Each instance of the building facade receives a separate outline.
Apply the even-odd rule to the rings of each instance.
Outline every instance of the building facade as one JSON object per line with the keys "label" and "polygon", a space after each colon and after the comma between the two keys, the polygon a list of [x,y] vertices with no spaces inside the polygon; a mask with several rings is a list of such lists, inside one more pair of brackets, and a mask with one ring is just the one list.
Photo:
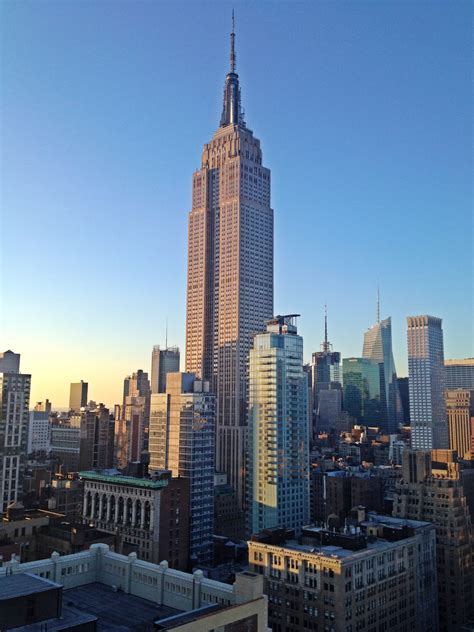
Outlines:
{"label": "building facade", "polygon": [[150,422],[150,472],[162,469],[172,470],[173,475],[188,478],[190,483],[190,554],[193,562],[208,563],[212,558],[213,546],[212,542],[214,515],[215,430],[215,396],[209,392],[209,382],[196,379],[194,373],[169,373],[167,380],[167,389],[165,394],[152,394]]}
{"label": "building facade", "polygon": [[331,631],[336,632],[378,632],[383,630],[397,632],[437,632],[436,548],[434,526],[426,522],[398,520],[370,513],[356,526],[339,531],[314,528],[304,530],[301,543],[288,538],[284,533],[266,532],[253,537],[249,545],[249,562],[251,570],[264,576],[264,590],[269,602],[269,626],[273,632]]}
{"label": "building facade", "polygon": [[50,430],[50,449],[51,455],[57,457],[63,467],[64,472],[76,472],[80,470],[112,468],[114,464],[114,420],[110,418],[108,409],[101,404],[96,409],[82,408],[79,413],[74,412],[66,418],[57,418],[52,420]]}
{"label": "building facade", "polygon": [[50,449],[50,429],[49,412],[36,411],[30,411],[29,415],[28,438],[28,446],[27,450],[29,454],[41,452],[44,453],[48,453]]}
{"label": "building facade", "polygon": [[251,533],[257,533],[264,528],[275,527],[286,527],[298,530],[309,521],[309,433],[307,408],[308,402],[307,377],[303,370],[303,338],[297,334],[294,315],[275,317],[267,322],[267,332],[255,335],[253,348],[250,352],[250,362],[248,436],[248,499],[249,525]]}
{"label": "building facade", "polygon": [[122,406],[116,406],[115,429],[117,465],[122,469],[126,468],[129,463],[141,461],[143,452],[148,449],[148,440],[151,391],[147,373],[140,369],[124,379],[123,396]]}
{"label": "building facade", "polygon": [[452,451],[446,450],[420,451],[405,450],[403,461],[403,476],[396,484],[396,490],[394,500],[393,515],[401,518],[421,520],[428,520],[434,524],[436,531],[438,591],[441,632],[457,632],[472,619],[474,596],[474,544],[470,512],[463,477],[474,474],[473,470],[462,471]]}
{"label": "building facade", "polygon": [[411,427],[411,444],[413,449],[420,450],[426,450],[448,447],[448,439],[445,400],[444,402],[445,377],[442,320],[438,318],[426,315],[407,317],[408,329],[407,333],[408,347],[409,390]]}
{"label": "building facade", "polygon": [[141,559],[156,563],[166,559],[174,569],[186,570],[188,566],[189,540],[189,483],[187,479],[172,478],[170,472],[160,472],[153,480],[118,475],[111,470],[101,472],[80,472],[80,477],[84,484],[83,509],[83,520],[99,529],[118,536],[118,548],[120,553],[136,552]]}
{"label": "building facade", "polygon": [[150,385],[152,394],[166,392],[166,377],[168,373],[179,372],[180,366],[180,353],[178,347],[167,347],[161,350],[159,345],[155,345],[152,352],[151,373],[151,380]]}
{"label": "building facade", "polygon": [[449,448],[456,451],[458,455],[461,459],[471,459],[474,454],[474,413],[473,406],[471,402],[471,396],[474,392],[470,390],[458,388],[445,390],[445,399],[448,424],[449,444]]}
{"label": "building facade", "polygon": [[381,430],[388,434],[397,433],[399,426],[403,421],[403,413],[392,349],[391,317],[378,322],[364,333],[364,343],[362,357],[379,363],[381,418]]}
{"label": "building facade", "polygon": [[88,402],[88,383],[82,380],[77,383],[71,383],[70,386],[69,409],[78,413],[82,407],[86,407]]}
{"label": "building facade", "polygon": [[223,109],[220,124],[210,143],[204,145],[201,168],[194,173],[192,209],[189,216],[186,337],[186,370],[211,381],[211,389],[217,396],[217,470],[227,472],[229,482],[237,489],[239,501],[243,504],[245,495],[246,393],[248,355],[254,335],[263,330],[265,321],[273,315],[273,211],[270,206],[270,171],[262,165],[262,153],[259,142],[245,123],[241,107],[239,79],[235,71],[234,32],[231,33],[230,69],[225,80]]}
{"label": "building facade", "polygon": [[449,359],[445,361],[446,388],[451,389],[462,388],[474,391],[474,358],[468,358],[464,359]]}
{"label": "building facade", "polygon": [[20,355],[9,351],[0,355],[0,498],[0,513],[5,511],[8,505],[21,499],[23,491],[23,480],[25,472],[27,456],[30,389],[31,385],[31,375],[19,373]]}

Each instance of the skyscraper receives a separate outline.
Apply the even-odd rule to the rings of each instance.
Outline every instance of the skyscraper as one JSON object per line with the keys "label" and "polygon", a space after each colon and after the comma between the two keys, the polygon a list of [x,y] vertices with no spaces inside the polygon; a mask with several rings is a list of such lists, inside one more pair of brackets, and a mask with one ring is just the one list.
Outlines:
{"label": "skyscraper", "polygon": [[[333,351],[333,345],[328,341],[327,310],[325,305],[325,334],[324,341],[321,345],[321,351],[312,353],[312,361],[310,366],[311,376],[311,392],[312,396],[310,404],[313,421],[313,429],[316,433],[320,431],[327,431],[336,427],[341,408],[342,395],[341,391],[342,385],[342,377],[340,364],[341,353]],[[322,403],[320,395],[322,391],[325,391]]]}
{"label": "skyscraper", "polygon": [[124,379],[123,396],[123,402],[121,407],[117,407],[116,428],[115,433],[116,439],[117,461],[120,468],[125,468],[129,462],[136,462],[141,460],[142,452],[148,448],[148,440],[150,405],[150,385],[147,373],[140,369]]}
{"label": "skyscraper", "polygon": [[309,430],[307,420],[307,377],[303,370],[303,338],[298,335],[294,315],[275,317],[267,322],[267,332],[255,335],[253,348],[250,353],[249,408],[248,487],[251,533],[257,533],[263,529],[274,527],[285,527],[294,529],[298,532],[309,519]]}
{"label": "skyscraper", "polygon": [[161,350],[159,345],[155,345],[152,352],[151,375],[151,393],[162,393],[166,392],[166,377],[169,372],[179,372],[180,364],[180,353],[178,347],[166,347]]}
{"label": "skyscraper", "polygon": [[448,438],[446,412],[444,397],[445,379],[442,319],[426,315],[418,316],[407,317],[408,329],[407,335],[408,345],[409,390],[410,402],[411,430],[411,439],[412,447],[418,450],[448,447]]}
{"label": "skyscraper", "polygon": [[378,362],[364,358],[345,358],[343,361],[343,377],[344,389],[343,393],[344,409],[359,422],[370,424],[379,425],[381,421],[380,390],[380,374]]}
{"label": "skyscraper", "polygon": [[403,421],[403,413],[392,349],[391,318],[380,321],[379,317],[377,323],[365,332],[362,357],[379,363],[381,410],[381,429],[388,434],[394,434],[398,432],[398,427]]}
{"label": "skyscraper", "polygon": [[88,392],[88,383],[82,380],[77,383],[71,383],[70,386],[69,409],[76,412],[79,412],[81,408],[87,406]]}
{"label": "skyscraper", "polygon": [[7,352],[0,354],[0,512],[4,512],[9,504],[20,499],[22,495],[23,478],[26,465],[29,413],[29,403],[31,380],[31,375],[19,373],[20,355],[7,350]]}
{"label": "skyscraper", "polygon": [[206,563],[212,560],[213,540],[215,448],[215,396],[209,392],[209,382],[198,380],[193,373],[169,373],[167,382],[166,393],[151,395],[150,432],[150,471],[165,469],[171,470],[173,475],[188,478],[190,483],[190,555],[194,562]]}
{"label": "skyscraper", "polygon": [[262,166],[262,153],[259,142],[245,123],[241,103],[239,80],[236,70],[233,28],[231,36],[230,68],[225,81],[223,107],[220,125],[210,142],[203,147],[201,168],[193,174],[192,209],[189,216],[186,345],[186,370],[210,381],[217,398],[217,470],[227,472],[229,482],[237,489],[240,500],[244,501],[247,361],[253,335],[263,330],[265,320],[273,315],[273,211],[270,206],[270,170]]}

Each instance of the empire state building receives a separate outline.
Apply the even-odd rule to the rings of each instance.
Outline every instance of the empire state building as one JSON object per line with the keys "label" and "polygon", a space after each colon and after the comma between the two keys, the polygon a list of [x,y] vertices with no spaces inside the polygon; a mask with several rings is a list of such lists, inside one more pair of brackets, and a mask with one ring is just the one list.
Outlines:
{"label": "empire state building", "polygon": [[248,358],[254,334],[263,332],[265,321],[273,316],[273,211],[270,206],[270,170],[262,166],[262,153],[259,141],[245,123],[241,103],[239,80],[236,70],[234,26],[230,38],[230,68],[225,80],[223,107],[220,124],[211,141],[204,145],[201,168],[193,174],[192,193],[192,209],[189,215],[187,294],[186,353],[186,370],[210,380],[217,399],[216,466],[218,471],[226,472],[242,503],[244,498]]}

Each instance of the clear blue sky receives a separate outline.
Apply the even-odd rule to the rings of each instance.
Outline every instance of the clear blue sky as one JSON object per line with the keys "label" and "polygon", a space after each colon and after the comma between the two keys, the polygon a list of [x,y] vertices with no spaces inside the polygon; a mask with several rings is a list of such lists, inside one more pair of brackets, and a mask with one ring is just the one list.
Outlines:
{"label": "clear blue sky", "polygon": [[[187,217],[191,202],[191,174],[200,164],[201,150],[218,125],[225,74],[227,70],[231,4],[226,2],[31,1],[1,3],[2,77],[2,346],[22,353],[22,371],[33,373],[33,400],[49,397],[58,406],[66,405],[69,381],[88,379],[92,398],[111,404],[119,399],[124,375],[138,368],[148,369],[152,344],[165,342],[165,320],[169,319],[168,341],[184,348]],[[351,1],[345,2],[234,2],[237,24],[237,61],[247,122],[262,143],[264,162],[272,171],[272,205],[275,211],[275,312],[299,312],[307,359],[323,337],[323,303],[328,302],[330,339],[344,356],[361,355],[363,333],[374,321],[377,283],[381,287],[382,317],[392,315],[395,356],[399,374],[406,374],[406,314],[429,313],[444,318],[445,357],[473,356],[472,306],[472,6],[470,2]]]}

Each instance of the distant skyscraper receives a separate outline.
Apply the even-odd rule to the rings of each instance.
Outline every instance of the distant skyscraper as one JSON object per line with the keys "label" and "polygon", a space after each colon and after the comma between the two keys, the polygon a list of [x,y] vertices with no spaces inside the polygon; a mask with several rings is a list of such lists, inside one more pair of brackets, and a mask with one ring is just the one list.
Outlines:
{"label": "distant skyscraper", "polygon": [[235,487],[242,502],[244,498],[247,363],[253,335],[263,330],[265,320],[273,315],[273,211],[270,206],[270,170],[262,166],[261,144],[246,125],[241,107],[239,79],[235,71],[234,30],[231,39],[230,69],[225,80],[223,108],[220,124],[210,143],[204,146],[201,169],[194,173],[192,210],[189,216],[186,347],[186,370],[211,381],[212,388],[217,397],[217,470],[227,472],[229,482]]}
{"label": "distant skyscraper", "polygon": [[289,527],[298,531],[309,521],[309,433],[307,411],[308,400],[307,378],[303,370],[303,338],[297,334],[294,315],[275,317],[267,322],[267,332],[255,335],[253,348],[250,352],[248,472],[248,489],[251,533],[257,533],[263,529],[273,527]]}
{"label": "distant skyscraper", "polygon": [[150,457],[149,472],[164,469],[171,470],[173,475],[190,479],[190,556],[197,562],[206,563],[212,560],[213,554],[214,488],[215,456],[215,396],[209,392],[209,382],[196,379],[193,373],[169,373],[167,381],[166,393],[152,395],[151,400],[150,431]]}
{"label": "distant skyscraper", "polygon": [[19,373],[20,355],[9,351],[0,355],[0,512],[4,512],[9,504],[21,499],[24,473],[26,465],[29,416],[29,403],[31,380],[31,375]]}
{"label": "distant skyscraper", "polygon": [[448,424],[449,444],[449,449],[457,451],[458,456],[462,459],[470,459],[473,452],[474,447],[473,443],[474,439],[474,402],[471,402],[471,391],[468,389],[447,389],[445,392],[445,398]]}
{"label": "distant skyscraper", "polygon": [[388,434],[394,434],[398,432],[398,427],[403,421],[403,413],[392,349],[391,318],[379,321],[365,332],[362,357],[379,363],[380,379],[381,415],[381,430]]}
{"label": "distant skyscraper", "polygon": [[43,412],[50,413],[52,409],[52,405],[48,398],[43,402],[41,401],[36,403],[34,407],[34,411],[37,412]]}
{"label": "distant skyscraper", "polygon": [[344,388],[343,393],[344,409],[359,422],[369,424],[380,425],[381,419],[380,374],[379,366],[378,362],[364,358],[347,358],[343,360],[343,378]]}
{"label": "distant skyscraper", "polygon": [[70,388],[69,409],[74,411],[79,412],[81,408],[87,406],[88,396],[88,383],[81,380],[80,382],[76,383],[71,383]]}
{"label": "distant skyscraper", "polygon": [[[311,400],[310,405],[313,421],[313,432],[326,431],[336,427],[339,414],[341,409],[340,405],[342,400],[340,390],[342,386],[342,377],[340,364],[341,353],[333,351],[333,345],[328,341],[327,310],[325,305],[325,334],[324,341],[321,345],[321,351],[312,353],[312,361],[310,366],[311,374]],[[320,393],[323,391],[330,391],[323,396],[324,402],[321,402]]]}
{"label": "distant skyscraper", "polygon": [[459,388],[468,389],[474,391],[474,358],[467,358],[465,359],[453,359],[445,360],[446,388],[451,389]]}
{"label": "distant skyscraper", "polygon": [[167,347],[161,350],[159,345],[155,345],[152,352],[151,375],[151,393],[162,393],[166,392],[166,377],[168,373],[179,372],[180,364],[180,353],[178,347]]}
{"label": "distant skyscraper", "polygon": [[148,440],[150,405],[150,383],[148,379],[148,373],[140,369],[124,379],[123,396],[123,403],[118,412],[119,417],[116,421],[115,433],[116,437],[117,459],[120,468],[125,468],[128,463],[140,461],[142,456],[142,452],[148,448]]}
{"label": "distant skyscraper", "polygon": [[408,356],[411,432],[411,439],[412,447],[418,450],[448,447],[448,438],[446,412],[444,397],[445,379],[442,319],[426,315],[407,317],[408,329],[407,335],[408,341]]}

